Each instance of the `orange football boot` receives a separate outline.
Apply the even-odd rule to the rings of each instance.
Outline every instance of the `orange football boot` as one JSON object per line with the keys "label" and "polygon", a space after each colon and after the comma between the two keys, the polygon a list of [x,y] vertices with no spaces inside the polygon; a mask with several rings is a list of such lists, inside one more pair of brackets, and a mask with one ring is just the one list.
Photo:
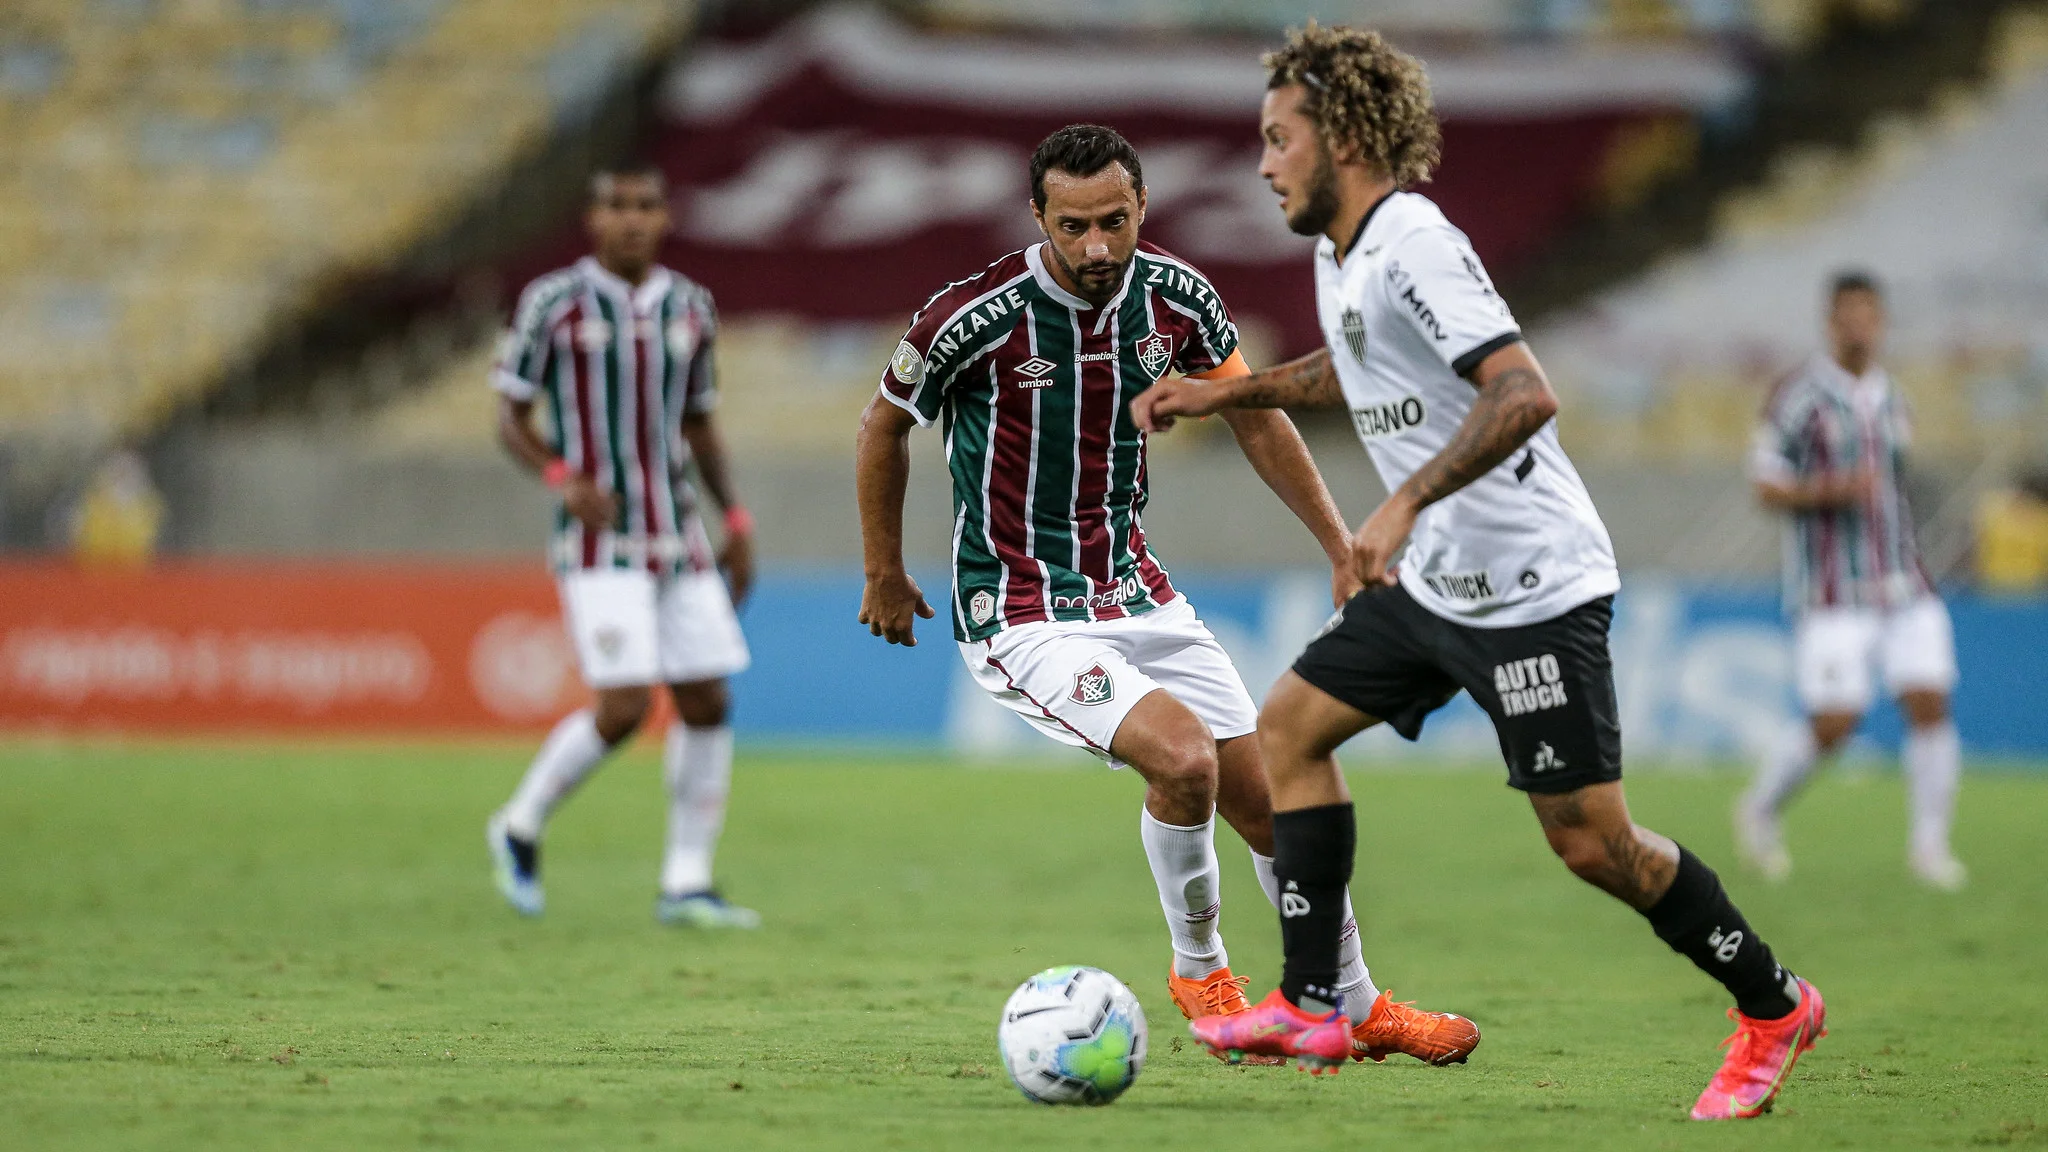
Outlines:
{"label": "orange football boot", "polygon": [[1388,1054],[1401,1052],[1436,1067],[1465,1062],[1481,1040],[1481,1032],[1471,1020],[1454,1014],[1419,1011],[1409,1002],[1394,1002],[1384,990],[1371,1006],[1366,1018],[1352,1029],[1353,1060],[1383,1062]]}
{"label": "orange football boot", "polygon": [[[1227,966],[1206,977],[1198,979],[1182,978],[1169,969],[1168,989],[1174,1004],[1188,1020],[1214,1016],[1231,1016],[1247,1011],[1250,1005],[1243,991],[1250,981],[1248,977],[1234,976]],[[1241,1059],[1242,1064],[1277,1065],[1286,1062],[1282,1057],[1248,1053]],[[1227,1058],[1218,1052],[1218,1059]]]}

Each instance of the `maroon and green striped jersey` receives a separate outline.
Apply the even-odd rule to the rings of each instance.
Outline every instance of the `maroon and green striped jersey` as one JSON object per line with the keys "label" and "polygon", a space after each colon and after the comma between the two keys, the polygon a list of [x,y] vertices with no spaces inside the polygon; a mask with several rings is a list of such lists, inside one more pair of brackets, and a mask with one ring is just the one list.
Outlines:
{"label": "maroon and green striped jersey", "polygon": [[881,381],[882,394],[927,426],[943,421],[954,506],[952,619],[958,640],[978,641],[1014,625],[1046,621],[1101,621],[1142,614],[1178,596],[1147,544],[1141,518],[1147,501],[1146,438],[1129,416],[1129,401],[1171,369],[1194,375],[1221,366],[1238,347],[1238,333],[1218,293],[1194,267],[1154,247],[1140,244],[1117,295],[1099,308],[1061,288],[1045,266],[1039,246],[1014,253],[937,293],[916,316]]}
{"label": "maroon and green striped jersey", "polygon": [[534,280],[523,292],[492,377],[493,388],[514,399],[534,401],[544,414],[544,437],[569,466],[618,498],[617,518],[606,530],[589,529],[558,504],[550,555],[557,570],[643,567],[657,574],[704,571],[714,566],[713,552],[687,474],[691,456],[681,428],[683,417],[710,412],[718,398],[711,356],[718,323],[709,290],[662,266],[635,287],[589,258]]}

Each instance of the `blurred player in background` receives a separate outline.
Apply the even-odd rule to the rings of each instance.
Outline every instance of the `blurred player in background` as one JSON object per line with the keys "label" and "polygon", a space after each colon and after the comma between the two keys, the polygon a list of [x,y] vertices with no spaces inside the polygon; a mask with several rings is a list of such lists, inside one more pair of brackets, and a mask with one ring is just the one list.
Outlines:
{"label": "blurred player in background", "polygon": [[1730,991],[1737,1028],[1724,1063],[1691,1110],[1697,1120],[1755,1116],[1769,1107],[1791,1066],[1821,1031],[1825,1015],[1818,990],[1782,968],[1705,864],[1670,839],[1633,822],[1622,790],[1619,729],[1607,635],[1618,577],[1608,534],[1555,433],[1556,396],[1467,240],[1428,199],[1400,189],[1427,179],[1438,158],[1440,135],[1422,65],[1371,32],[1311,25],[1266,59],[1262,168],[1294,232],[1320,237],[1313,263],[1325,349],[1277,367],[1231,379],[1162,381],[1132,405],[1140,427],[1166,428],[1174,417],[1303,406],[1344,407],[1390,495],[1355,534],[1352,556],[1362,585],[1269,693],[1258,728],[1273,782],[1275,870],[1287,896],[1281,919],[1285,964],[1281,987],[1246,1014],[1195,1021],[1195,1036],[1211,1048],[1294,1056],[1314,1071],[1339,1065],[1351,1010],[1334,977],[1357,841],[1354,805],[1333,751],[1352,736],[1383,721],[1413,740],[1427,716],[1463,690],[1493,719],[1511,786],[1526,793],[1550,847],[1576,875],[1639,911],[1659,937]]}
{"label": "blurred player in background", "polygon": [[[663,759],[671,812],[656,915],[664,922],[701,927],[755,928],[758,914],[727,903],[713,886],[712,857],[722,827],[733,753],[726,678],[746,668],[750,657],[733,608],[752,584],[751,520],[737,498],[713,414],[717,397],[712,352],[718,322],[708,290],[655,261],[669,222],[664,179],[656,169],[626,168],[597,174],[586,219],[595,254],[536,280],[523,293],[492,384],[500,394],[499,430],[508,450],[560,494],[551,550],[568,628],[596,704],[559,722],[508,803],[489,822],[488,837],[501,893],[522,914],[542,911],[539,844],[549,815],[647,716],[653,687],[667,684],[678,718],[667,734]],[[686,473],[691,464],[724,514],[724,547],[714,553]],[[534,429],[535,407],[542,409],[544,432]]]}
{"label": "blurred player in background", "polygon": [[[1191,1017],[1243,1011],[1247,1005],[1219,933],[1220,875],[1212,838],[1219,810],[1250,846],[1263,891],[1279,907],[1271,860],[1271,803],[1254,733],[1258,713],[1228,656],[1149,551],[1141,519],[1147,496],[1145,436],[1129,417],[1126,401],[1172,369],[1212,380],[1246,373],[1237,331],[1214,287],[1194,268],[1138,239],[1147,199],[1137,152],[1112,129],[1078,124],[1048,136],[1031,158],[1032,210],[1047,239],[940,290],[914,319],[862,420],[856,458],[867,578],[859,620],[891,643],[914,644],[913,616],[935,616],[902,562],[902,521],[910,430],[942,420],[954,491],[954,584],[947,616],[975,682],[1050,738],[1134,768],[1148,786],[1139,829],[1174,943],[1168,986],[1176,1006]],[[1336,600],[1355,591],[1344,523],[1295,428],[1283,412],[1247,412],[1226,418],[1246,458],[1331,557]],[[1480,1037],[1468,1020],[1396,1004],[1372,984],[1343,892],[1336,982],[1370,1010],[1345,1042],[1359,1060],[1400,1050],[1432,1063],[1462,1062]]]}
{"label": "blurred player in background", "polygon": [[1842,747],[1874,700],[1879,673],[1909,724],[1902,755],[1910,804],[1909,863],[1914,874],[1929,886],[1955,891],[1968,875],[1950,851],[1950,827],[1961,771],[1959,738],[1949,710],[1957,672],[1951,621],[1922,566],[1904,486],[1903,463],[1911,432],[1906,406],[1876,359],[1887,323],[1883,296],[1873,276],[1846,271],[1831,284],[1827,328],[1830,347],[1778,385],[1756,435],[1751,469],[1760,503],[1787,519],[1784,556],[1786,608],[1795,616],[1795,685],[1809,723],[1794,728],[1769,752],[1736,809],[1736,839],[1746,859],[1772,880],[1783,880],[1792,866],[1781,836],[1780,813],[1820,761]]}

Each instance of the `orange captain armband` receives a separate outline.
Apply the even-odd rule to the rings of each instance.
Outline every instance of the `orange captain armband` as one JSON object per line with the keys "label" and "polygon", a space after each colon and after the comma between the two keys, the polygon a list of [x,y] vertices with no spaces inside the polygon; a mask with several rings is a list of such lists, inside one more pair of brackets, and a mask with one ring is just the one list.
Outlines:
{"label": "orange captain armband", "polygon": [[560,489],[571,474],[571,467],[565,459],[557,457],[550,460],[541,471],[541,477],[549,488]]}

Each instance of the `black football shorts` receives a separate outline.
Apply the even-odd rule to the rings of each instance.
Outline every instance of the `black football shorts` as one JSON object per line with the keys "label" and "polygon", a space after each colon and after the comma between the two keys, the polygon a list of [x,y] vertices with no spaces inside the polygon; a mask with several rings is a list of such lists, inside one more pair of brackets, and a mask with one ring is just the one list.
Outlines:
{"label": "black football shorts", "polygon": [[1481,628],[1455,623],[1425,609],[1396,584],[1365,590],[1351,600],[1293,664],[1295,674],[1330,696],[1388,724],[1407,740],[1418,738],[1426,716],[1466,690],[1492,719],[1512,787],[1531,793],[1562,793],[1621,777],[1620,732],[1608,640],[1613,597],[1592,600],[1548,621],[1507,628]]}

